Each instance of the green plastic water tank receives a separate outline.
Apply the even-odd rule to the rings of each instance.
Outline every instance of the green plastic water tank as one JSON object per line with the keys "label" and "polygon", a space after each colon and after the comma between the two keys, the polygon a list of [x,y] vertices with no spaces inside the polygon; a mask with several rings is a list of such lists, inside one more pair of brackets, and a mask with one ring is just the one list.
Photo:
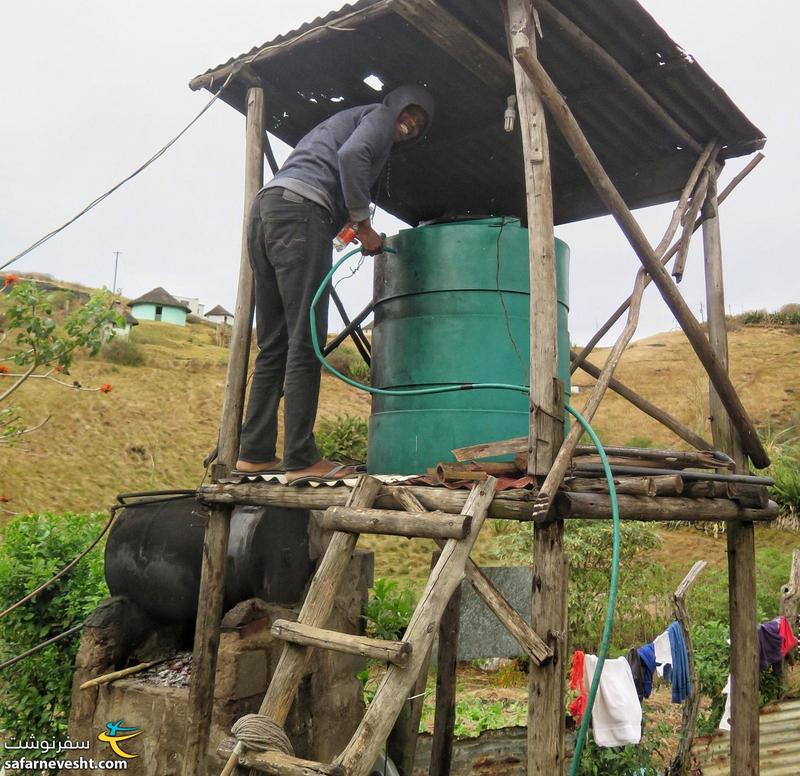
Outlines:
{"label": "green plastic water tank", "polygon": [[[375,318],[372,348],[372,385],[379,388],[410,389],[454,383],[488,383],[529,384],[529,266],[527,232],[516,219],[491,218],[429,225],[402,231],[388,243],[398,253],[384,254],[376,260],[374,279]],[[452,448],[528,434],[528,394],[508,390],[482,389],[418,396],[373,396],[368,455],[368,471],[379,474],[420,474],[440,461],[453,461]],[[569,247],[556,239],[558,294],[558,372],[569,395],[568,273]]]}

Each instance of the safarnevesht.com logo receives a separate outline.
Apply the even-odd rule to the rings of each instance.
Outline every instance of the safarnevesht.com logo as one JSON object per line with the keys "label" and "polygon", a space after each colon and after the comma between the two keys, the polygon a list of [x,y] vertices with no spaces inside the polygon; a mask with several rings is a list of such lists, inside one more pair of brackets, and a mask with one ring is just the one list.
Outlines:
{"label": "safarnevesht.com logo", "polygon": [[[9,771],[16,772],[47,769],[55,771],[77,769],[112,770],[127,770],[128,760],[140,756],[128,749],[129,741],[144,732],[141,728],[125,726],[122,719],[115,722],[107,722],[103,731],[98,734],[97,740],[108,745],[115,757],[109,760],[99,760],[81,755],[76,757],[72,754],[77,750],[90,750],[91,741],[87,740],[76,741],[69,739],[61,741],[36,739],[32,737],[21,741],[15,739],[4,744],[5,755],[0,772],[0,776],[5,776]],[[62,756],[64,752],[68,753],[67,757]]]}

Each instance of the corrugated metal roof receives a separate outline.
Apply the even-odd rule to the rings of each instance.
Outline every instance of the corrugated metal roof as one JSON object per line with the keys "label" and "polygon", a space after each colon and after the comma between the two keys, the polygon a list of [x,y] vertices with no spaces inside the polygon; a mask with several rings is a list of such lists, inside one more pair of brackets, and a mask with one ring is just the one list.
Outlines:
{"label": "corrugated metal roof", "polygon": [[[340,109],[381,99],[363,80],[375,73],[389,89],[410,81],[427,85],[437,101],[437,116],[431,131],[422,142],[396,151],[376,198],[381,207],[411,223],[455,214],[486,213],[525,216],[525,196],[519,123],[512,134],[502,131],[506,97],[515,92],[512,72],[500,60],[489,78],[468,63],[462,64],[431,39],[424,25],[413,25],[399,13],[415,3],[430,10],[430,0],[362,0],[316,19],[207,71],[191,81],[192,88],[218,88],[232,69],[246,63],[221,97],[244,113],[246,90],[255,74],[265,87],[269,131],[292,146],[317,123]],[[571,44],[562,29],[543,14],[539,56],[573,110],[594,149],[630,206],[637,207],[676,199],[696,157],[631,94]],[[724,144],[723,157],[740,156],[764,146],[763,136],[698,64],[679,47],[635,0],[551,0],[552,4],[623,65],[688,134],[701,145],[716,137]],[[550,131],[556,222],[578,220],[606,212],[558,131]],[[452,36],[459,25],[507,60],[504,25],[497,0],[439,0],[438,6],[455,19]]]}
{"label": "corrugated metal roof", "polygon": [[[796,776],[800,771],[800,699],[793,699],[766,706],[761,710],[759,722],[760,740],[760,776]],[[730,772],[730,733],[719,732],[713,736],[695,739],[692,749],[693,764],[699,769],[691,772],[704,776],[728,776]]]}

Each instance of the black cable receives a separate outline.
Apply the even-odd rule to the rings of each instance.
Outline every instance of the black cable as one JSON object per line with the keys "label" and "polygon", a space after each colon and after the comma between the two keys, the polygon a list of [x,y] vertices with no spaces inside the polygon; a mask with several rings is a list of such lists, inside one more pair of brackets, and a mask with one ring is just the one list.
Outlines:
{"label": "black cable", "polygon": [[0,266],[1,271],[40,246],[65,229],[109,196],[126,183],[135,177],[160,157],[186,133],[212,105],[218,98],[220,94],[226,87],[236,71],[232,71],[222,86],[196,116],[171,140],[132,173],[107,191],[92,201],[73,217],[63,224],[37,240],[25,249]]}
{"label": "black cable", "polygon": [[56,642],[76,633],[85,627],[85,622],[77,625],[58,635],[47,640],[16,656],[0,664],[0,671],[12,665]]}

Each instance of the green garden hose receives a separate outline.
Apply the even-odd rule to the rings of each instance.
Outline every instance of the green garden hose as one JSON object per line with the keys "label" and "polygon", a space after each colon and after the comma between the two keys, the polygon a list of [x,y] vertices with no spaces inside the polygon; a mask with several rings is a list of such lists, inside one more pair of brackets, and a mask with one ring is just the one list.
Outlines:
{"label": "green garden hose", "polygon": [[[614,617],[614,611],[617,594],[620,547],[620,523],[617,497],[611,468],[601,442],[590,425],[576,409],[565,403],[565,410],[571,414],[590,437],[598,452],[608,482],[613,524],[613,548],[609,595],[604,628],[598,657],[577,739],[569,776],[577,774],[590,720],[592,710],[609,646]],[[310,326],[314,352],[324,368],[344,382],[358,389],[374,394],[399,396],[432,394],[474,389],[489,389],[512,390],[529,394],[529,386],[497,383],[455,384],[421,389],[380,389],[354,381],[337,370],[326,361],[317,337],[315,307],[339,266],[361,249],[357,248],[346,254],[333,265],[315,294],[310,307]],[[385,252],[395,253],[394,249],[384,248]]]}

